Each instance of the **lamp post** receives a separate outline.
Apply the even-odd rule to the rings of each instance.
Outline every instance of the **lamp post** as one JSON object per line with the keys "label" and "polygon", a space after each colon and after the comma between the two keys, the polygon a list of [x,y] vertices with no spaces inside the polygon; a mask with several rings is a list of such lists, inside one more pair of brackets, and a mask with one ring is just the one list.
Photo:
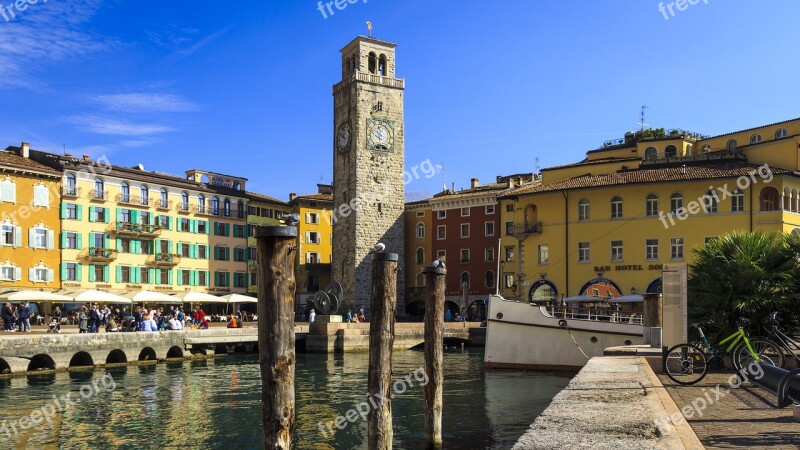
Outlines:
{"label": "lamp post", "polygon": [[500,283],[503,283],[500,287],[500,293],[502,294],[506,288],[505,284],[506,284],[504,269],[506,262],[504,259],[501,259],[499,263],[500,271]]}
{"label": "lamp post", "polygon": [[462,289],[462,304],[461,311],[459,311],[459,313],[462,311],[466,311],[467,305],[467,296],[468,292],[467,290],[469,285],[467,281],[462,281],[461,287]]}

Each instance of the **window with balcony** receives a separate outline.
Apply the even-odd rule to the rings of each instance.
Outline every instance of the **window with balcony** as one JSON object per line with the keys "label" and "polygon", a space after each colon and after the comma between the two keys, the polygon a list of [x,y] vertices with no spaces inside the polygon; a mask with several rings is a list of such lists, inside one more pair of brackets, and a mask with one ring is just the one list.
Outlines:
{"label": "window with balcony", "polygon": [[231,216],[231,203],[229,199],[225,199],[223,203],[224,216],[229,217]]}
{"label": "window with balcony", "polygon": [[140,185],[140,204],[144,206],[148,206],[149,204],[149,190],[147,186],[142,185],[141,187]]}
{"label": "window with balcony", "polygon": [[211,209],[211,213],[214,215],[219,215],[220,213],[220,209],[219,198],[217,197],[213,197],[212,200]]}
{"label": "window with balcony", "polygon": [[147,225],[151,223],[151,216],[149,212],[145,211],[139,211],[140,223],[144,225]]}
{"label": "window with balcony", "polygon": [[131,202],[130,201],[130,187],[128,183],[127,182],[123,182],[120,187],[120,202],[127,203]]}
{"label": "window with balcony", "polygon": [[77,184],[75,175],[71,173],[68,173],[65,179],[64,194],[71,196],[77,196]]}
{"label": "window with balcony", "polygon": [[168,208],[169,206],[169,195],[167,189],[163,188],[160,191],[159,200],[159,204],[157,205],[161,208]]}
{"label": "window with balcony", "polygon": [[186,192],[182,192],[181,195],[181,200],[180,209],[183,211],[188,211],[189,209],[189,194]]}
{"label": "window with balcony", "polygon": [[96,178],[94,182],[94,199],[105,199],[104,181],[100,178]]}
{"label": "window with balcony", "polygon": [[197,205],[197,209],[199,213],[206,213],[206,209],[205,198],[203,195],[198,195]]}

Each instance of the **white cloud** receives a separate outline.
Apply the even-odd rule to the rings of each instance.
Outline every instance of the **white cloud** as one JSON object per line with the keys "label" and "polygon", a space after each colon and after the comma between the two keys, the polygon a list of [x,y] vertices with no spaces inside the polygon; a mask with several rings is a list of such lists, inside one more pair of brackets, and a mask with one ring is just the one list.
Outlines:
{"label": "white cloud", "polygon": [[67,121],[74,124],[81,130],[97,134],[131,136],[145,136],[169,132],[174,130],[173,128],[165,125],[129,122],[114,118],[94,115],[74,115],[66,118]]}
{"label": "white cloud", "polygon": [[94,100],[108,109],[131,112],[139,112],[143,111],[152,112],[195,112],[201,109],[200,105],[176,95],[152,93],[127,93],[123,94],[99,95],[94,97]]}

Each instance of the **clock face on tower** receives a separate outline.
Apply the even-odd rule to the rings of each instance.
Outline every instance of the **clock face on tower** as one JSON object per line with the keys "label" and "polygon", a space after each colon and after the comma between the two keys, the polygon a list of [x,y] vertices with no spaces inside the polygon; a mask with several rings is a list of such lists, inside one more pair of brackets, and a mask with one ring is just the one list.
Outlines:
{"label": "clock face on tower", "polygon": [[395,125],[393,121],[372,119],[368,118],[366,121],[366,138],[367,148],[371,150],[394,152],[394,139]]}
{"label": "clock face on tower", "polygon": [[351,128],[349,122],[346,122],[339,126],[337,137],[337,148],[340,153],[345,153],[349,151],[351,138]]}

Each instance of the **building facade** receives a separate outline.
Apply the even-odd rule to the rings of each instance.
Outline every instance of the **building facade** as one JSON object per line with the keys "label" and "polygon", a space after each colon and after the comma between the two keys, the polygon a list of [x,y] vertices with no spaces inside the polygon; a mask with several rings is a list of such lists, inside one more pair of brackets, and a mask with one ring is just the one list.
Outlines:
{"label": "building facade", "polygon": [[0,153],[0,290],[54,290],[59,289],[63,272],[58,241],[61,230],[59,215],[60,195],[60,173],[30,159],[30,147],[26,142],[19,146]]}
{"label": "building facade", "polygon": [[[317,291],[326,289],[331,281],[331,271],[333,231],[331,213],[333,201],[332,186],[319,184],[316,194],[300,195],[290,194],[289,204],[292,212],[299,215],[297,244],[296,279],[296,304],[298,313],[303,313],[310,308],[310,299]],[[340,311],[345,306],[341,304]]]}
{"label": "building facade", "polygon": [[258,289],[257,272],[257,244],[255,236],[255,228],[261,226],[274,226],[279,225],[281,220],[285,214],[289,212],[289,204],[280,200],[264,195],[247,191],[248,200],[247,213],[248,241],[247,240],[248,253],[248,266],[249,278],[248,295],[257,296]]}
{"label": "building facade", "polygon": [[425,277],[422,271],[426,266],[430,265],[435,258],[432,249],[431,231],[432,227],[432,212],[430,202],[426,199],[418,201],[406,203],[404,216],[405,222],[405,254],[406,254],[404,274],[406,290],[406,306],[405,315],[412,318],[421,317],[424,312],[424,300]]}
{"label": "building facade", "polygon": [[[368,310],[371,296],[371,250],[379,241],[386,245],[387,252],[398,253],[400,257],[399,266],[404,264],[403,226],[404,196],[404,80],[395,78],[395,45],[369,37],[359,36],[342,49],[342,80],[333,87],[334,104],[333,157],[334,186],[332,219],[333,227],[333,279],[341,283],[344,293],[344,303],[351,308],[362,305]],[[403,281],[401,276],[398,280],[398,310],[401,314],[405,309]]]}
{"label": "building facade", "polygon": [[499,196],[503,236],[504,266],[502,293],[506,296],[538,301],[548,301],[576,295],[590,295],[609,298],[632,293],[661,292],[661,269],[665,263],[693,263],[693,249],[724,233],[735,230],[800,233],[800,182],[797,149],[800,142],[800,118],[714,137],[708,137],[679,130],[643,130],[589,152],[586,159],[578,163],[543,169],[541,183],[509,189]]}

